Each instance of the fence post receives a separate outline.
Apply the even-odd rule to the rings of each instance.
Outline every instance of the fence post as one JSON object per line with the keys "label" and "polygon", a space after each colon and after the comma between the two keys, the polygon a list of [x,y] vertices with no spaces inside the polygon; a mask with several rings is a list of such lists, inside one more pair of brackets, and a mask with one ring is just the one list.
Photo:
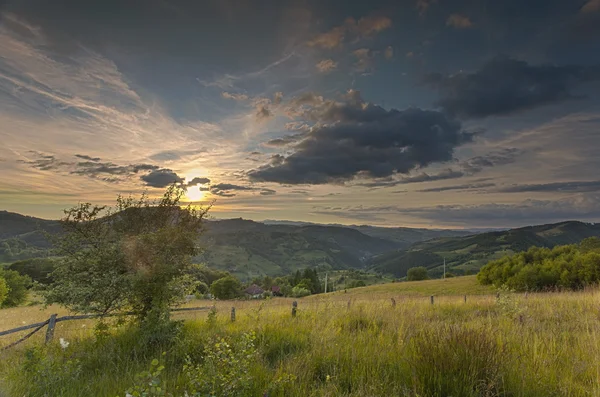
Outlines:
{"label": "fence post", "polygon": [[47,330],[45,339],[45,343],[49,343],[53,338],[56,321],[57,314],[52,314],[49,320],[48,327],[47,325]]}
{"label": "fence post", "polygon": [[296,317],[297,311],[297,301],[293,301],[292,306],[292,317]]}
{"label": "fence post", "polygon": [[234,322],[235,322],[235,318],[236,314],[235,307],[232,307],[231,310],[231,321]]}
{"label": "fence post", "polygon": [[464,303],[468,302],[467,301],[467,295],[464,295]]}
{"label": "fence post", "polygon": [[395,307],[396,306],[396,302],[394,298],[392,296],[391,300],[392,304],[392,307]]}
{"label": "fence post", "polygon": [[434,303],[434,297],[432,294],[430,297],[430,301],[433,306]]}
{"label": "fence post", "polygon": [[350,310],[351,304],[351,300],[352,299],[348,300],[347,307],[348,310]]}

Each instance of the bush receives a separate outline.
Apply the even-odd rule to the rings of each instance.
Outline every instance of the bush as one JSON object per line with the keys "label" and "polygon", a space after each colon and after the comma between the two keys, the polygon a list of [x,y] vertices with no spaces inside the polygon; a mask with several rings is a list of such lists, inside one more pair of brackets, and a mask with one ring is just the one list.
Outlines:
{"label": "bush", "polygon": [[31,280],[28,276],[22,275],[15,271],[11,270],[0,270],[0,278],[5,280],[6,285],[8,289],[6,297],[2,304],[2,307],[13,307],[22,304],[26,301],[28,294],[28,289],[31,285]]}
{"label": "bush", "polygon": [[407,280],[410,281],[416,281],[425,280],[429,279],[428,270],[424,267],[414,267],[410,269],[409,269],[407,273]]}
{"label": "bush", "polygon": [[215,296],[218,299],[233,299],[241,295],[242,286],[240,281],[236,278],[232,276],[227,276],[215,281],[214,281],[210,287],[211,294]]}
{"label": "bush", "polygon": [[9,291],[8,286],[5,279],[0,277],[0,307],[6,299]]}
{"label": "bush", "polygon": [[364,287],[366,286],[366,283],[362,280],[353,280],[346,284],[346,288],[351,288]]}
{"label": "bush", "polygon": [[311,293],[310,290],[297,286],[291,289],[291,296],[294,297],[298,298],[307,296],[312,294]]}
{"label": "bush", "polygon": [[46,258],[33,258],[12,263],[7,269],[19,272],[20,274],[29,276],[33,281],[42,284],[50,284],[52,280],[51,274],[55,267],[56,259]]}

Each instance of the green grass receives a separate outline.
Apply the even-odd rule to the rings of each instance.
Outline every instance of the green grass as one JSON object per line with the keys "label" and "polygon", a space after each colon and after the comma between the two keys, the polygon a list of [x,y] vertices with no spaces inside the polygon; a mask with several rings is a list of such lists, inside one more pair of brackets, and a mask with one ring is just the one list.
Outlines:
{"label": "green grass", "polygon": [[[598,291],[525,295],[504,293],[499,300],[493,295],[477,295],[491,290],[478,289],[472,276],[452,279],[397,283],[361,288],[299,300],[297,318],[290,317],[291,299],[276,299],[260,302],[219,302],[216,322],[207,321],[205,314],[189,314],[181,335],[171,342],[152,346],[142,345],[136,328],[122,327],[114,330],[109,338],[97,341],[90,330],[77,322],[62,323],[55,336],[69,340],[70,346],[63,350],[57,341],[46,347],[40,344],[42,335],[7,353],[0,362],[0,392],[10,396],[125,396],[125,390],[135,383],[135,374],[147,369],[152,359],[160,358],[166,367],[161,377],[167,389],[179,397],[187,383],[182,373],[185,355],[200,366],[200,376],[220,371],[219,385],[232,386],[231,393],[218,392],[218,396],[263,396],[267,390],[270,396],[466,396],[536,397],[541,396],[600,396],[600,317],[598,313]],[[255,333],[255,350],[242,353],[238,346],[243,334]],[[220,337],[232,346],[231,361],[223,356],[215,362],[215,350],[223,347]],[[237,307],[237,322],[229,322],[230,306]],[[429,294],[437,295],[435,305],[429,304]],[[389,296],[396,297],[397,305],[392,307]],[[461,297],[466,293],[470,295],[466,304]],[[345,300],[352,296],[350,308]]]}

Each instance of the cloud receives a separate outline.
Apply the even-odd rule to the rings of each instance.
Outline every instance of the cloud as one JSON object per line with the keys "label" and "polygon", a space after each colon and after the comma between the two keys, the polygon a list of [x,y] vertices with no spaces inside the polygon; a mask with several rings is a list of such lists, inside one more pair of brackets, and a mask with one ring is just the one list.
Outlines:
{"label": "cloud", "polygon": [[589,13],[600,12],[600,0],[589,0],[582,6],[581,11],[583,13]]}
{"label": "cloud", "polygon": [[324,73],[328,73],[336,69],[337,69],[338,63],[330,59],[325,59],[316,64],[316,67],[319,72]]}
{"label": "cloud", "polygon": [[370,70],[373,68],[375,52],[367,48],[361,48],[353,51],[353,55],[357,58],[357,62],[354,65],[357,71],[361,72],[365,72]]}
{"label": "cloud", "polygon": [[275,195],[276,193],[276,191],[271,189],[263,189],[260,191],[260,195],[268,196],[271,195]]}
{"label": "cloud", "polygon": [[580,193],[589,192],[596,192],[600,191],[600,183],[599,179],[594,181],[579,181],[557,182],[541,184],[533,184],[513,185],[501,188],[496,190],[497,192],[506,193],[542,192],[544,193],[565,192],[571,193],[574,192]]}
{"label": "cloud", "polygon": [[273,147],[282,147],[290,145],[295,143],[302,139],[306,134],[304,133],[298,133],[300,134],[288,135],[283,137],[277,138],[270,140],[263,144],[264,146]]}
{"label": "cloud", "polygon": [[274,116],[273,115],[268,105],[264,104],[260,104],[256,106],[256,112],[255,114],[257,121],[261,122],[269,119]]}
{"label": "cloud", "polygon": [[292,146],[293,154],[288,156],[274,155],[269,163],[249,172],[250,180],[295,184],[316,184],[339,183],[359,177],[380,178],[407,173],[417,168],[424,167],[430,164],[449,161],[453,159],[454,148],[472,141],[473,134],[462,131],[460,123],[439,112],[412,108],[400,111],[395,109],[387,110],[379,106],[364,102],[357,91],[349,91],[344,102],[326,101],[311,108],[305,115],[316,123],[303,139]]}
{"label": "cloud", "polygon": [[472,27],[473,25],[469,17],[463,15],[457,14],[451,14],[447,20],[446,25],[449,26],[453,27],[457,29],[467,29]]}
{"label": "cloud", "polygon": [[316,36],[311,40],[307,42],[307,45],[313,47],[319,47],[325,49],[334,49],[338,47],[343,43],[346,32],[346,27],[344,26],[333,27],[329,32],[322,33]]}
{"label": "cloud", "polygon": [[495,150],[481,156],[476,156],[463,161],[460,165],[464,170],[470,174],[476,173],[482,171],[482,169],[489,167],[494,167],[514,163],[518,157],[524,153],[523,149],[513,148],[504,148]]}
{"label": "cloud", "polygon": [[524,61],[520,61],[503,56],[499,56],[487,62],[480,70],[470,73],[460,73],[452,75],[432,74],[426,78],[426,83],[436,88],[442,94],[442,99],[438,101],[438,105],[454,115],[466,118],[479,118],[491,116],[503,116],[574,98],[571,92],[572,88],[579,84],[600,79],[600,69],[596,67],[543,65],[533,66]]}
{"label": "cloud", "polygon": [[184,182],[184,179],[180,177],[173,171],[169,169],[158,169],[140,177],[140,179],[146,183],[146,186],[157,188],[164,188],[169,186],[173,184],[180,184]]}
{"label": "cloud", "polygon": [[101,158],[95,157],[91,157],[87,155],[85,155],[75,154],[75,157],[86,160],[91,161],[97,162],[101,160]]}
{"label": "cloud", "polygon": [[222,92],[222,94],[221,94],[223,98],[230,99],[238,101],[245,101],[249,99],[248,95],[236,93]]}
{"label": "cloud", "polygon": [[463,177],[465,175],[464,172],[451,169],[447,169],[436,174],[422,173],[414,176],[403,178],[398,182],[401,184],[417,183],[438,181],[443,180],[459,178]]}
{"label": "cloud", "polygon": [[273,100],[273,104],[276,105],[278,105],[282,103],[283,99],[283,92],[275,92]]}
{"label": "cloud", "polygon": [[417,190],[417,192],[440,192],[458,190],[469,190],[482,189],[497,186],[493,183],[469,183],[471,184],[466,184],[449,186],[429,188],[425,189]]}
{"label": "cloud", "polygon": [[327,32],[316,35],[313,39],[307,42],[307,46],[318,47],[331,50],[342,46],[346,38],[350,37],[359,40],[376,34],[391,27],[392,23],[391,18],[384,16],[377,16],[374,15],[361,18],[357,21],[352,18],[347,18],[342,25],[334,27]]}
{"label": "cloud", "polygon": [[384,53],[384,57],[387,59],[389,59],[393,58],[394,54],[394,50],[392,46],[388,46],[385,51]]}
{"label": "cloud", "polygon": [[223,197],[232,197],[236,196],[236,191],[259,191],[260,195],[272,195],[276,194],[276,191],[271,189],[254,187],[250,186],[241,185],[226,183],[218,183],[210,186],[209,190],[211,194]]}
{"label": "cloud", "polygon": [[392,26],[392,22],[390,18],[385,16],[368,16],[359,19],[355,26],[355,28],[361,36],[371,36],[389,28]]}
{"label": "cloud", "polygon": [[314,207],[321,213],[349,218],[363,217],[383,220],[395,215],[404,215],[427,220],[436,224],[491,227],[511,227],[579,219],[581,220],[600,219],[600,196],[596,194],[580,194],[557,200],[537,200],[529,199],[513,203],[457,204],[417,207],[409,208],[405,206],[394,205],[384,206],[364,206]]}
{"label": "cloud", "polygon": [[196,177],[194,178],[186,184],[189,188],[189,186],[202,185],[208,184],[212,181],[208,178],[202,177]]}
{"label": "cloud", "polygon": [[432,5],[437,3],[437,0],[417,0],[416,4],[416,8],[419,12],[419,15],[424,16]]}

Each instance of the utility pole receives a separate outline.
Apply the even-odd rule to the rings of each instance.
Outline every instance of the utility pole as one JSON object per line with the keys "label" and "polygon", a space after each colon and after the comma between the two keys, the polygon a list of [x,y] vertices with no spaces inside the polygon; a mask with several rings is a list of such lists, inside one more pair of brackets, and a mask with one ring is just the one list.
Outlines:
{"label": "utility pole", "polygon": [[328,275],[326,271],[325,280],[325,291],[323,292],[327,293]]}

